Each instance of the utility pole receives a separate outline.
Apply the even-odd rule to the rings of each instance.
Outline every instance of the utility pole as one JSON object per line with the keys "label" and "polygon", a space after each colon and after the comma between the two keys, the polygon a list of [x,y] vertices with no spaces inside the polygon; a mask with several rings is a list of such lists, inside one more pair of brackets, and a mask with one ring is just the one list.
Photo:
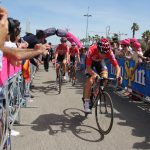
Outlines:
{"label": "utility pole", "polygon": [[106,26],[106,38],[109,36],[110,32],[110,26]]}
{"label": "utility pole", "polygon": [[28,19],[26,22],[26,31],[24,32],[28,33],[31,33],[30,26],[30,21]]}
{"label": "utility pole", "polygon": [[87,19],[86,22],[87,20],[86,24],[87,22],[86,27],[86,43],[87,45],[88,35],[88,21],[89,17],[91,17],[93,16],[89,14],[89,8],[88,6],[88,10],[87,14],[83,15],[88,18]]}

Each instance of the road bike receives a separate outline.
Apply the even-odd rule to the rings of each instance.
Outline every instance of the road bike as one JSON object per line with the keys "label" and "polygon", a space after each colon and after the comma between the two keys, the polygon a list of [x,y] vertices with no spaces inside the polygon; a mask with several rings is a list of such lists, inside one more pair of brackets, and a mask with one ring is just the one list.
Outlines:
{"label": "road bike", "polygon": [[69,82],[72,82],[72,86],[74,86],[76,82],[76,68],[73,62],[70,62],[70,65],[68,67],[69,69],[68,70]]}
{"label": "road bike", "polygon": [[56,80],[57,85],[58,83],[58,87],[57,90],[58,88],[58,92],[60,95],[62,88],[62,83],[64,71],[63,67],[63,63],[61,61],[60,64],[58,72],[58,78]]}
{"label": "road bike", "polygon": [[[113,103],[111,97],[108,92],[107,92],[105,87],[107,82],[107,85],[114,81],[116,82],[116,79],[114,78],[96,78],[96,79],[93,85],[92,86],[91,90],[90,105],[90,109],[95,109],[95,117],[97,125],[97,126],[99,130],[102,134],[107,134],[111,131],[113,124],[114,114],[113,107]],[[84,103],[84,98],[83,101]]]}

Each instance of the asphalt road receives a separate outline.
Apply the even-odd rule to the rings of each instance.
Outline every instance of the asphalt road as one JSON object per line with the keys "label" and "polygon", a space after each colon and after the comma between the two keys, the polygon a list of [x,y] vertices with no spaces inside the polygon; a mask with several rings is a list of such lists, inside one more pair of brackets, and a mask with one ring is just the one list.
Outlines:
{"label": "asphalt road", "polygon": [[141,150],[150,150],[150,114],[147,110],[147,105],[142,102],[134,102],[133,100],[126,98],[122,98],[113,93],[112,89],[110,92],[113,100],[114,108],[114,122],[113,127],[111,131],[108,135],[103,136],[97,129],[94,113],[90,115],[86,119],[83,109],[82,101],[81,101],[83,89],[84,81],[84,77],[82,72],[78,72],[78,79],[77,83],[74,87],[69,83],[64,83],[62,89],[62,93],[59,95],[55,88],[55,69],[51,66],[49,72],[45,72],[42,65],[35,77],[34,82],[35,87],[33,88],[32,93],[35,97],[33,98],[33,102],[28,104],[27,108],[22,108],[21,113],[21,124],[18,126],[14,126],[14,129],[20,132],[20,136],[12,137],[12,150],[130,150],[134,149]]}

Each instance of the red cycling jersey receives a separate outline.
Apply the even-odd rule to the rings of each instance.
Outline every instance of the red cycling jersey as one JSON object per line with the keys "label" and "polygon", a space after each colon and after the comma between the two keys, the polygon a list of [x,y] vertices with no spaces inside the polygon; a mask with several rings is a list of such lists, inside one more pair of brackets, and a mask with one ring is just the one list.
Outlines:
{"label": "red cycling jersey", "polygon": [[69,55],[73,57],[74,57],[74,56],[79,54],[79,50],[76,46],[75,48],[70,47],[69,50]]}
{"label": "red cycling jersey", "polygon": [[59,44],[56,49],[56,52],[54,52],[59,54],[57,55],[66,55],[68,51],[68,47],[67,44]]}
{"label": "red cycling jersey", "polygon": [[118,65],[118,63],[116,59],[112,50],[111,49],[108,53],[104,54],[100,54],[97,48],[97,47],[96,43],[95,45],[92,45],[89,49],[86,56],[87,56],[86,59],[86,67],[92,66],[92,61],[100,61],[106,58],[108,58],[111,62],[114,67],[117,67]]}

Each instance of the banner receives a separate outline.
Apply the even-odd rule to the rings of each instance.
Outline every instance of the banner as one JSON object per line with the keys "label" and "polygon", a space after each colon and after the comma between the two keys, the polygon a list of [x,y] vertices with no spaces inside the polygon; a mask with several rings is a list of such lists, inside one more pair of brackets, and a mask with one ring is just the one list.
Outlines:
{"label": "banner", "polygon": [[[134,91],[140,94],[141,95],[146,96],[150,96],[150,64],[142,63],[141,63],[134,72],[134,69],[136,66],[135,62],[132,60],[126,60],[123,58],[119,58],[121,59],[117,59],[120,67],[121,69],[121,75],[123,78],[123,82],[122,86],[124,87],[128,87],[132,89],[132,91]],[[114,77],[115,75],[115,71],[112,65],[113,64],[108,63],[107,65],[109,74],[109,77]]]}

